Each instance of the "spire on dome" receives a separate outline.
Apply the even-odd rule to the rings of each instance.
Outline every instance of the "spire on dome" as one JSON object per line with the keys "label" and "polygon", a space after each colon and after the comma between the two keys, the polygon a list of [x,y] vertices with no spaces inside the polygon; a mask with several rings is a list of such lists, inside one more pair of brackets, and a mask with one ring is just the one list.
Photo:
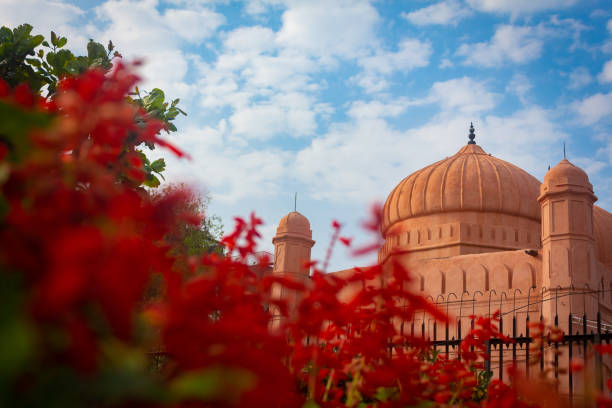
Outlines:
{"label": "spire on dome", "polygon": [[475,140],[474,142],[475,136],[473,124],[471,121],[469,130],[469,134],[468,136],[470,140],[469,139],[468,144],[476,144]]}

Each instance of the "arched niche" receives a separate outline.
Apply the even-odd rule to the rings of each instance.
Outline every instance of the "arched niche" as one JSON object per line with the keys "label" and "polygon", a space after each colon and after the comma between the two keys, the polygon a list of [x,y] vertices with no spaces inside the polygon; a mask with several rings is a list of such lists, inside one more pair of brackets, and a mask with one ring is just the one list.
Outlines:
{"label": "arched niche", "polygon": [[522,290],[528,290],[530,287],[535,286],[535,272],[533,266],[526,262],[524,262],[517,265],[512,272],[512,288],[518,288]]}
{"label": "arched niche", "polygon": [[497,291],[501,289],[501,290],[505,290],[511,288],[511,276],[510,269],[507,265],[503,264],[495,264],[491,269],[489,275],[489,288]]}
{"label": "arched niche", "polygon": [[444,292],[444,277],[441,271],[436,269],[432,269],[425,272],[423,277],[424,281],[424,291],[429,294],[435,297],[436,295]]}
{"label": "arched niche", "polygon": [[456,266],[452,266],[446,273],[445,276],[446,286],[446,293],[454,293],[459,296],[462,294],[465,289],[465,274],[463,270]]}
{"label": "arched niche", "polygon": [[469,267],[465,274],[466,286],[465,290],[471,293],[476,290],[484,291],[489,289],[488,280],[488,272],[484,265],[480,264],[474,264]]}
{"label": "arched niche", "polygon": [[404,284],[404,288],[413,292],[419,292],[424,290],[424,278],[421,274],[413,272],[408,273],[410,277],[410,281]]}

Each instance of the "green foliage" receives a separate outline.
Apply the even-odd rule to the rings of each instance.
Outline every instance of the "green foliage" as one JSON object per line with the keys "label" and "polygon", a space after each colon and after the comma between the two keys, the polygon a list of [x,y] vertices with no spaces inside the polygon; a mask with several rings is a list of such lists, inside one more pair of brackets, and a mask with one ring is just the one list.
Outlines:
{"label": "green foliage", "polygon": [[43,43],[44,37],[41,35],[31,36],[32,26],[24,24],[12,30],[4,26],[0,28],[0,77],[13,87],[23,82],[28,83],[32,89],[40,89],[45,83],[44,78],[34,69],[36,68],[25,61],[36,59],[26,57],[35,55],[34,49]]}
{"label": "green foliage", "polygon": [[50,41],[45,40],[43,35],[31,35],[33,27],[28,24],[23,24],[12,30],[7,27],[0,28],[0,76],[13,87],[24,82],[28,84],[33,91],[41,93],[46,85],[49,96],[54,94],[60,78],[70,75],[77,75],[92,67],[99,67],[108,71],[112,66],[111,57],[121,55],[116,52],[112,54],[113,47],[110,41],[107,50],[103,45],[92,40],[87,45],[87,56],[76,56],[69,50],[63,48],[68,42],[67,37],[61,37],[51,30]]}
{"label": "green foliage", "polygon": [[0,395],[4,394],[3,386],[11,383],[19,373],[25,369],[31,362],[34,352],[34,332],[25,312],[23,295],[20,280],[16,274],[7,273],[0,288],[0,299],[2,299],[0,311],[0,344]]}
{"label": "green foliage", "polygon": [[0,133],[0,140],[9,147],[11,161],[19,161],[29,149],[29,140],[26,136],[30,131],[36,128],[43,128],[49,125],[52,121],[52,117],[44,112],[32,111],[25,111],[12,104],[0,103]]}
{"label": "green foliage", "polygon": [[477,377],[478,381],[478,385],[475,387],[474,391],[473,400],[478,401],[485,400],[487,397],[489,384],[490,384],[492,376],[493,376],[493,372],[484,370],[478,372]]}
{"label": "green foliage", "polygon": [[[58,82],[61,78],[80,74],[88,69],[96,67],[107,71],[112,68],[112,59],[122,57],[110,40],[106,46],[91,39],[87,45],[87,55],[79,56],[65,48],[69,40],[51,31],[49,41],[41,35],[32,35],[33,26],[27,24],[23,24],[11,30],[8,26],[0,28],[0,77],[13,87],[26,82],[34,92],[52,97],[56,91]],[[167,102],[164,92],[156,87],[150,92],[144,92],[145,96],[141,96],[140,91],[137,87],[128,100],[146,111],[146,118],[154,118],[165,122],[167,132],[176,132],[177,128],[173,122],[179,114],[187,115],[178,105],[180,101],[178,98]],[[141,151],[146,173],[145,186],[154,188],[160,185],[159,176],[163,179],[162,172],[166,169],[162,158],[150,164],[145,155]],[[145,143],[150,150],[154,149],[154,144]],[[4,130],[0,128],[0,134]],[[15,122],[24,123],[20,120]]]}
{"label": "green foliage", "polygon": [[180,399],[187,400],[213,401],[217,400],[233,402],[237,402],[242,393],[252,389],[256,385],[257,377],[252,373],[246,370],[235,368],[217,367],[219,368],[209,368],[192,372],[188,372],[177,377],[170,384],[170,389],[174,395]]}
{"label": "green foliage", "polygon": [[[155,88],[149,92],[142,96],[137,86],[136,89],[132,95],[137,97],[131,100],[146,111],[148,117],[163,121],[167,127],[167,132],[175,132],[178,128],[171,122],[180,114],[186,116],[187,114],[177,106],[181,99],[177,98],[170,102],[166,101],[164,92],[160,88]],[[147,145],[150,149],[154,149],[153,145]]]}
{"label": "green foliage", "polygon": [[[184,208],[179,209],[182,211],[202,215],[199,225],[183,224],[174,229],[172,234],[166,237],[166,241],[172,244],[173,248],[172,253],[178,258],[182,258],[190,256],[197,256],[207,253],[215,252],[221,254],[223,249],[219,242],[223,233],[223,225],[219,216],[207,214],[207,209],[210,202],[210,197],[206,195],[202,196],[193,194],[185,201]],[[154,196],[161,197],[172,192],[185,189],[185,185],[168,185],[156,192]],[[153,166],[158,160],[150,164]]]}

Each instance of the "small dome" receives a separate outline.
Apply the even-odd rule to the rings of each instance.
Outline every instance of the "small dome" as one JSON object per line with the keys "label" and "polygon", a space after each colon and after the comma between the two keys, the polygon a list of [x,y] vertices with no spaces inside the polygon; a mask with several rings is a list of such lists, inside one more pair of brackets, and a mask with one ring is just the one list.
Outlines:
{"label": "small dome", "polygon": [[304,235],[312,238],[312,233],[310,228],[310,224],[307,218],[303,215],[296,211],[293,211],[284,216],[280,221],[277,228],[277,235],[284,233],[290,233]]}
{"label": "small dome", "polygon": [[544,178],[544,184],[550,187],[571,185],[585,187],[592,190],[592,186],[589,181],[587,174],[581,169],[564,158],[563,160],[547,172]]}
{"label": "small dome", "polygon": [[388,197],[383,209],[382,231],[385,236],[388,229],[394,224],[410,218],[431,214],[467,211],[489,212],[513,215],[527,218],[536,221],[540,221],[540,207],[537,201],[540,183],[536,178],[514,165],[488,154],[479,146],[469,142],[459,150],[456,154],[417,171],[400,182]]}

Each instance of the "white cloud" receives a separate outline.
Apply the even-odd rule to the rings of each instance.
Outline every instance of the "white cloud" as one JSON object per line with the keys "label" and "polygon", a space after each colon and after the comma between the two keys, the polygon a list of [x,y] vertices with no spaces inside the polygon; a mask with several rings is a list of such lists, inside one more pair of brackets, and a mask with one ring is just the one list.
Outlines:
{"label": "white cloud", "polygon": [[83,10],[76,6],[52,0],[3,0],[1,5],[0,20],[0,26],[6,26],[12,29],[22,24],[27,23],[33,26],[32,34],[41,34],[49,39],[51,29],[59,35],[67,37],[69,41],[67,47],[79,54],[85,53],[85,48],[88,38],[87,34],[76,28],[76,22],[78,18],[84,14]]}
{"label": "white cloud", "polygon": [[179,35],[183,39],[189,42],[195,43],[199,43],[204,39],[210,37],[217,29],[221,25],[225,22],[225,17],[212,11],[205,9],[199,11],[195,11],[183,9],[169,9],[164,13],[163,18],[167,25]]}
{"label": "white cloud", "polygon": [[524,26],[500,25],[497,29],[492,39],[488,42],[483,42],[472,44],[462,44],[458,49],[457,54],[465,57],[465,65],[480,65],[488,67],[498,66],[508,62],[519,64],[524,64],[539,57],[542,50],[543,43],[537,31],[534,27]]}
{"label": "white cloud", "polygon": [[[349,116],[357,117],[357,113],[362,116],[373,117],[382,117],[395,116],[408,107],[432,104],[438,104],[442,112],[459,112],[467,114],[473,114],[494,109],[501,95],[489,91],[486,87],[484,82],[477,81],[469,77],[462,77],[434,83],[425,97],[410,100],[402,97],[387,102],[373,101],[366,103],[360,100],[353,103],[348,111]],[[367,113],[368,108],[373,111]]]}
{"label": "white cloud", "polygon": [[608,166],[608,164],[602,161],[594,160],[594,157],[568,157],[568,160],[571,160],[572,163],[578,166],[584,170],[590,178],[596,175],[602,170]]}
{"label": "white cloud", "polygon": [[305,1],[292,3],[282,16],[282,27],[278,34],[277,41],[284,46],[320,58],[327,64],[333,63],[333,57],[353,58],[365,54],[374,44],[376,26],[381,20],[376,9],[369,2],[362,0],[357,0],[338,2],[329,2],[321,0],[315,1]]}
{"label": "white cloud", "polygon": [[555,117],[553,111],[547,110],[536,105],[532,105],[514,112],[508,116],[487,115],[484,119],[482,125],[482,132],[487,135],[487,143],[490,143],[492,149],[499,151],[506,151],[516,154],[520,153],[527,155],[526,146],[535,151],[548,149],[548,144],[554,142],[562,140],[565,134],[562,130],[561,125]]}
{"label": "white cloud", "polygon": [[601,73],[598,76],[599,81],[603,83],[605,83],[612,82],[612,60],[610,60],[605,63]]}
{"label": "white cloud", "polygon": [[313,140],[310,146],[300,151],[296,157],[295,172],[305,185],[310,187],[309,195],[317,199],[337,201],[356,200],[363,202],[382,197],[387,194],[397,176],[407,173],[413,164],[408,152],[412,151],[409,138],[404,137],[403,133],[392,128],[381,118],[365,117],[352,122],[333,125],[324,135]]}
{"label": "white cloud", "polygon": [[281,6],[285,4],[285,0],[247,0],[245,3],[244,9],[247,14],[253,15],[257,16],[263,14],[273,7],[277,7]]}
{"label": "white cloud", "polygon": [[455,111],[467,114],[474,114],[478,112],[488,111],[494,108],[499,97],[499,95],[488,91],[483,83],[476,81],[469,77],[463,77],[440,82],[435,82],[432,86],[427,101],[438,103],[444,111]]}
{"label": "white cloud", "polygon": [[12,28],[23,23],[28,23],[34,26],[34,32],[48,36],[52,29],[57,31],[57,26],[63,26],[74,21],[78,17],[85,13],[78,7],[57,1],[45,0],[4,0],[2,3],[2,12],[0,15],[0,25],[4,25]]}
{"label": "white cloud", "polygon": [[386,77],[396,72],[407,72],[413,69],[429,65],[429,59],[432,53],[432,47],[429,42],[411,38],[405,38],[399,42],[397,51],[387,51],[379,50],[374,54],[360,58],[358,63],[364,70],[350,79],[351,81],[355,82],[369,93],[379,92],[388,88],[389,83]]}
{"label": "white cloud", "polygon": [[269,28],[257,25],[258,26],[240,27],[226,34],[226,37],[224,41],[224,47],[228,50],[232,52],[259,54],[272,51],[276,48],[275,42],[275,33]]}
{"label": "white cloud", "polygon": [[316,115],[312,108],[312,101],[303,94],[293,93],[275,95],[270,101],[255,104],[244,108],[236,109],[230,119],[233,135],[242,136],[248,139],[256,139],[265,140],[280,134],[288,134],[293,137],[305,136],[313,133],[316,128]]}
{"label": "white cloud", "polygon": [[144,58],[145,64],[142,72],[144,79],[143,87],[161,87],[172,93],[180,93],[179,97],[195,93],[194,85],[183,82],[188,69],[189,57],[179,48],[184,42],[197,43],[212,35],[220,24],[224,23],[224,17],[207,9],[202,8],[196,11],[184,9],[168,9],[162,14],[158,9],[158,0],[146,0],[135,2],[124,0],[109,0],[94,9],[98,19],[107,25],[94,36],[100,40],[113,39],[121,53],[129,59]]}
{"label": "white cloud", "polygon": [[189,161],[177,159],[165,153],[167,164],[166,178],[170,180],[183,181],[198,188],[210,191],[215,202],[234,205],[241,200],[260,198],[272,195],[278,191],[292,155],[277,149],[245,150],[228,141],[229,126],[225,120],[221,120],[214,128],[208,126],[203,128],[189,127],[184,130],[179,130],[176,140],[180,147],[189,153],[193,159]]}
{"label": "white cloud", "polygon": [[98,18],[110,24],[102,33],[122,43],[129,52],[147,54],[161,48],[179,47],[181,41],[185,41],[198,43],[204,39],[212,35],[225,20],[224,16],[206,9],[196,11],[185,9],[168,9],[162,14],[157,8],[158,0],[143,0],[139,2],[134,2],[126,0],[109,0],[95,8]]}
{"label": "white cloud", "polygon": [[579,89],[589,84],[593,81],[593,78],[589,71],[587,67],[576,67],[569,75],[569,83],[568,88],[573,89]]}
{"label": "white cloud", "polygon": [[313,90],[318,87],[312,83],[309,74],[316,72],[319,68],[314,61],[301,54],[288,51],[282,51],[276,56],[256,56],[250,61],[250,65],[242,71],[241,75],[248,83],[248,85],[260,88],[273,88],[288,91],[292,90],[309,89]]}
{"label": "white cloud", "polygon": [[513,75],[513,76],[506,88],[506,92],[512,93],[516,95],[520,99],[521,103],[526,104],[526,96],[528,92],[532,89],[532,85],[528,78],[524,75],[518,73]]}
{"label": "white cloud", "polygon": [[[612,166],[612,141],[609,141],[605,147],[601,148],[598,152],[599,153],[604,155],[604,157],[608,160],[608,164]],[[610,135],[608,135],[608,139],[610,139]]]}
{"label": "white cloud", "polygon": [[[604,43],[601,48],[601,50],[605,53],[612,53],[612,39],[607,39]],[[607,23],[607,27],[608,33],[612,35],[612,19],[610,19]]]}
{"label": "white cloud", "polygon": [[462,111],[446,111],[434,116],[423,125],[402,130],[394,128],[384,119],[386,107],[394,108],[394,103],[364,104],[357,108],[376,107],[370,116],[356,115],[348,122],[335,124],[329,128],[328,132],[312,141],[311,145],[299,152],[296,158],[295,171],[304,184],[311,187],[310,195],[318,199],[341,203],[349,201],[366,202],[375,198],[383,199],[400,180],[418,169],[455,153],[467,140],[467,132],[470,120],[474,120],[477,136],[476,140],[484,149],[537,175],[542,175],[544,171],[543,163],[551,160],[551,147],[567,136],[550,112],[537,106],[531,106],[507,116],[490,115],[483,118],[476,114],[468,116]]}
{"label": "white cloud", "polygon": [[516,15],[533,13],[548,10],[554,10],[567,8],[577,3],[577,0],[467,0],[472,7],[480,11],[499,13],[506,13],[516,16]]}
{"label": "white cloud", "polygon": [[597,93],[574,103],[573,107],[580,117],[583,122],[588,125],[591,125],[612,114],[612,92],[605,94]]}
{"label": "white cloud", "polygon": [[440,63],[438,67],[441,69],[448,68],[450,68],[454,66],[454,63],[449,59],[448,58],[444,58]]}
{"label": "white cloud", "polygon": [[471,15],[471,11],[456,0],[447,0],[407,13],[403,12],[401,16],[417,26],[430,25],[434,24],[445,25],[449,24],[455,26],[464,18]]}
{"label": "white cloud", "polygon": [[389,102],[383,102],[375,100],[368,102],[358,100],[358,101],[353,102],[347,112],[348,116],[358,120],[365,118],[375,118],[394,117],[404,112],[410,104],[407,100],[400,98]]}
{"label": "white cloud", "polygon": [[427,66],[429,63],[429,59],[432,53],[432,48],[429,42],[411,38],[405,38],[398,43],[398,51],[379,52],[374,55],[360,59],[359,63],[366,71],[384,74],[390,74],[396,71],[407,71],[415,68]]}

